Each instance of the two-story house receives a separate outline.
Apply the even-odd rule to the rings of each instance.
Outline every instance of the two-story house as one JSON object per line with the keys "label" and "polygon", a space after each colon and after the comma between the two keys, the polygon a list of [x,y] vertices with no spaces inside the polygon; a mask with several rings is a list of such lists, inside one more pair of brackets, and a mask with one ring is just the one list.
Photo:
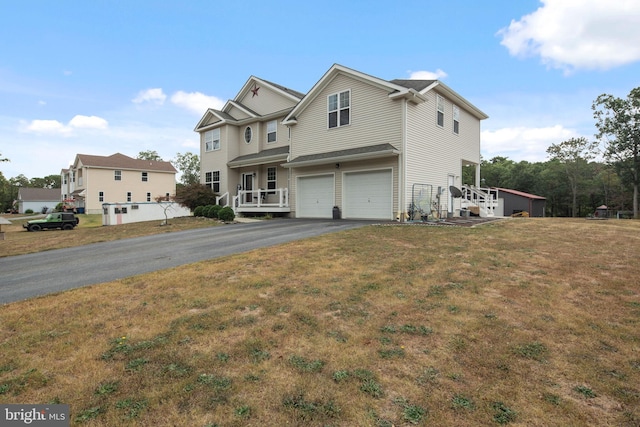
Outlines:
{"label": "two-story house", "polygon": [[177,171],[170,162],[135,159],[122,154],[117,153],[110,156],[100,156],[81,154],[77,154],[73,164],[67,169],[63,169],[61,173],[61,195],[63,202],[77,209],[79,213],[98,214],[103,213],[102,203],[135,203],[152,202],[158,197],[167,197],[175,195],[176,187],[176,176]]}
{"label": "two-story house", "polygon": [[462,187],[462,167],[475,166],[475,181],[479,183],[480,145],[480,122],[488,116],[438,80],[385,80],[336,64],[327,71],[306,95],[251,76],[237,96],[218,111],[209,109],[195,128],[201,139],[201,180],[220,196],[221,203],[232,205],[237,212],[285,212],[295,217],[332,218],[337,207],[343,218],[393,220],[413,218],[417,209],[421,216],[459,215],[461,201],[454,188]]}

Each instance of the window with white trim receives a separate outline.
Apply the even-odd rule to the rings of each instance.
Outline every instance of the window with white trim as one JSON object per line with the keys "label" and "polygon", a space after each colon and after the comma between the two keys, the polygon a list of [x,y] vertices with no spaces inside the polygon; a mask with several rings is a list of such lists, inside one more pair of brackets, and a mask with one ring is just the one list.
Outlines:
{"label": "window with white trim", "polygon": [[132,194],[131,192],[127,192],[127,202],[131,202],[132,200]]}
{"label": "window with white trim", "polygon": [[148,172],[141,172],[141,178],[142,182],[148,182]]}
{"label": "window with white trim", "polygon": [[454,134],[459,134],[460,118],[460,108],[455,105],[453,105],[453,130]]}
{"label": "window with white trim", "polygon": [[99,202],[104,202],[104,193],[105,192],[101,191],[99,193]]}
{"label": "window with white trim", "polygon": [[220,171],[212,171],[210,172],[206,172],[205,175],[205,185],[211,189],[215,193],[219,193],[220,191]]}
{"label": "window with white trim", "polygon": [[152,193],[148,192],[146,194],[146,200],[147,202],[151,202],[151,194]]}
{"label": "window with white trim", "polygon": [[328,96],[328,128],[332,128],[349,125],[350,123],[350,90],[349,90],[334,94]]}
{"label": "window with white trim", "polygon": [[204,137],[205,150],[206,152],[218,150],[220,149],[220,129],[218,128],[205,132]]}
{"label": "window with white trim", "polygon": [[[276,167],[268,167],[267,170],[267,189],[270,190],[275,190],[277,187],[277,172]],[[269,194],[275,194],[275,191],[269,191]]]}
{"label": "window with white trim", "polygon": [[117,181],[121,181],[122,179],[122,171],[120,170],[115,170],[114,173],[114,180]]}
{"label": "window with white trim", "polygon": [[437,101],[436,99],[437,111],[437,125],[441,127],[444,127],[444,120],[445,102],[443,97],[439,95],[436,95]]}
{"label": "window with white trim", "polygon": [[276,119],[271,121],[267,122],[267,143],[269,143],[276,142],[277,138],[277,123]]}

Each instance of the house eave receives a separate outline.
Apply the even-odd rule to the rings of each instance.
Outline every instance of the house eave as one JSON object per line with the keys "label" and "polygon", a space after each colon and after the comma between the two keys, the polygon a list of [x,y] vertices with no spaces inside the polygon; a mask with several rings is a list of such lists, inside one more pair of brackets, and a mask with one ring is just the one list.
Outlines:
{"label": "house eave", "polygon": [[270,163],[275,163],[283,161],[286,161],[288,154],[278,155],[263,157],[252,159],[236,161],[233,160],[227,163],[227,166],[232,169],[251,166],[257,166]]}
{"label": "house eave", "polygon": [[394,149],[388,149],[390,150],[379,151],[368,153],[363,153],[331,156],[318,159],[314,159],[299,161],[294,160],[280,165],[285,168],[291,168],[315,166],[351,161],[365,160],[369,160],[394,156],[398,156],[401,151]]}

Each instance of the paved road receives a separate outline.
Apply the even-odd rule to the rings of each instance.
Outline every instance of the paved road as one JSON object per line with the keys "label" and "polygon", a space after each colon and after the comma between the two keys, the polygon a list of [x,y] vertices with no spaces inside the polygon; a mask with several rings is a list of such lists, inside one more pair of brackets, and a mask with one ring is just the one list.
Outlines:
{"label": "paved road", "polygon": [[238,253],[323,234],[360,227],[372,223],[367,221],[282,219],[277,220],[235,224],[114,241],[24,255],[0,258],[0,305],[38,296],[93,284],[107,282],[131,276]]}

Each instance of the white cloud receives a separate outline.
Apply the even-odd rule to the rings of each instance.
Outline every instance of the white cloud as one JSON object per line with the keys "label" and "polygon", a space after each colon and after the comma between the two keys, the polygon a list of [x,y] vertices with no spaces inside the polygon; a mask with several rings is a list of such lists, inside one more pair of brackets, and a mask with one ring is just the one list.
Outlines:
{"label": "white cloud", "polygon": [[442,79],[447,77],[447,73],[440,69],[438,69],[434,72],[430,71],[409,71],[410,74],[409,79],[414,80],[437,80]]}
{"label": "white cloud", "polygon": [[108,127],[108,123],[105,119],[95,116],[75,115],[69,123],[69,127],[75,128],[92,129],[105,129]]}
{"label": "white cloud", "polygon": [[197,114],[202,115],[206,112],[208,108],[221,109],[224,105],[224,101],[214,96],[208,96],[199,92],[193,92],[189,93],[181,91],[177,91],[171,98],[171,102],[178,106],[193,112]]}
{"label": "white cloud", "polygon": [[105,119],[95,116],[76,115],[71,119],[67,125],[57,120],[33,120],[29,123],[21,122],[22,127],[25,132],[31,133],[55,135],[63,135],[67,136],[72,134],[75,129],[91,129],[104,130],[108,128],[108,123]]}
{"label": "white cloud", "polygon": [[153,103],[157,105],[162,105],[166,99],[166,96],[161,88],[153,88],[138,92],[136,97],[132,101],[133,103],[140,104],[148,102]]}
{"label": "white cloud", "polygon": [[524,160],[532,162],[547,161],[547,155],[546,150],[552,144],[556,144],[571,138],[579,136],[576,131],[565,128],[559,124],[554,126],[537,128],[521,127],[509,127],[492,130],[486,130],[481,133],[481,145],[483,158],[487,160],[497,156],[503,156],[515,161],[519,161]]}
{"label": "white cloud", "polygon": [[544,64],[554,68],[562,69],[567,73],[577,69],[594,69],[605,70],[640,60],[640,3],[636,0],[617,0],[613,1],[591,0],[542,0],[543,5],[534,12],[524,16],[519,21],[513,20],[508,27],[501,29],[498,33],[502,38],[501,44],[506,47],[511,55],[519,57],[539,56]]}

